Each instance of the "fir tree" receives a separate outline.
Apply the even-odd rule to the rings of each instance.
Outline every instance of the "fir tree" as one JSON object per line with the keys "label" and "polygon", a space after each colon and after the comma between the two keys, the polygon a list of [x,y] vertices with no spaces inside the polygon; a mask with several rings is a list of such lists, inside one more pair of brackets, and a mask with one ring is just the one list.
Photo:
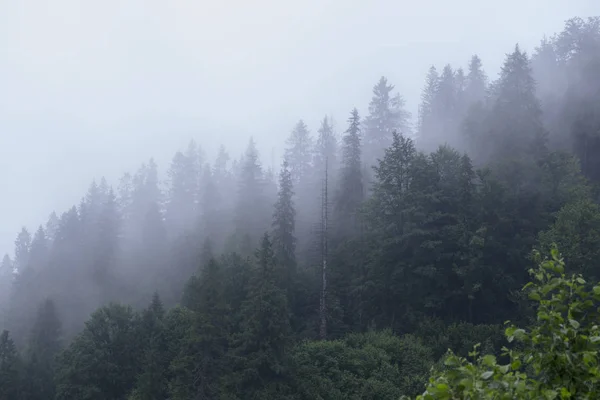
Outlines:
{"label": "fir tree", "polygon": [[55,240],[57,231],[59,226],[59,220],[56,213],[52,212],[50,215],[46,224],[46,228],[45,229],[47,237],[49,243],[51,243]]}
{"label": "fir tree", "polygon": [[313,145],[311,136],[305,123],[301,119],[293,129],[290,136],[286,142],[287,146],[285,152],[285,157],[288,161],[293,180],[296,185],[304,183],[308,177],[312,160],[312,153]]}
{"label": "fir tree", "polygon": [[239,178],[238,188],[237,203],[235,215],[236,221],[235,225],[237,234],[241,243],[247,240],[250,244],[258,240],[259,232],[264,231],[265,223],[265,216],[268,209],[265,203],[265,189],[263,171],[259,159],[258,151],[253,140],[251,139],[244,156]]}
{"label": "fir tree", "polygon": [[542,114],[540,103],[536,96],[536,86],[527,54],[521,51],[517,44],[513,53],[507,56],[501,71],[499,80],[495,86],[495,99],[492,111],[493,118],[492,131],[492,144],[495,148],[495,157],[512,158],[526,155],[534,155],[535,159],[539,159],[545,153],[546,145],[546,135],[541,118]]}
{"label": "fir tree", "polygon": [[135,323],[135,315],[129,307],[112,304],[95,311],[87,322],[84,329],[60,356],[57,362],[56,382],[57,386],[56,400],[85,399],[122,399],[126,397],[133,387],[140,367],[138,363],[141,353],[139,338]]}
{"label": "fir tree", "polygon": [[227,349],[229,330],[229,320],[228,315],[231,311],[225,302],[222,271],[221,266],[215,259],[211,259],[204,267],[200,279],[188,284],[186,296],[190,308],[195,311],[194,320],[190,328],[182,341],[179,353],[170,365],[176,377],[170,384],[170,392],[173,400],[182,400],[194,398],[203,399],[219,398],[220,390],[220,380],[225,372],[223,358]]}
{"label": "fir tree", "polygon": [[240,333],[234,340],[233,354],[235,366],[232,381],[228,382],[228,387],[234,387],[233,393],[237,395],[243,394],[244,398],[260,399],[273,398],[281,398],[276,395],[282,391],[284,369],[290,331],[288,310],[285,291],[278,287],[276,265],[270,237],[265,233],[260,248],[256,254],[256,264],[250,284],[248,297],[242,306],[242,320]]}
{"label": "fir tree", "polygon": [[169,190],[165,216],[166,217],[169,234],[172,238],[183,232],[189,231],[192,227],[191,223],[194,222],[198,214],[198,205],[200,174],[200,159],[199,150],[193,140],[189,145],[186,153],[178,152],[173,159],[171,166],[168,172],[169,182]]}
{"label": "fir tree", "polygon": [[430,66],[426,79],[425,86],[421,94],[421,102],[419,106],[418,127],[418,138],[419,142],[424,148],[429,149],[433,147],[433,142],[437,140],[437,122],[434,116],[434,102],[435,104],[438,89],[439,79],[439,75],[435,66]]}
{"label": "fir tree", "polygon": [[39,308],[36,320],[30,336],[25,368],[28,379],[28,384],[26,388],[27,398],[33,400],[38,400],[53,399],[55,394],[54,374],[55,370],[55,359],[61,349],[62,343],[62,336],[61,325],[53,300],[47,299]]}
{"label": "fir tree", "polygon": [[339,182],[339,190],[336,195],[335,204],[335,218],[336,236],[341,237],[349,235],[351,236],[357,232],[359,220],[357,213],[364,199],[364,185],[362,173],[360,123],[360,118],[357,109],[354,107],[348,120],[349,125],[342,140],[342,159]]}
{"label": "fir tree", "polygon": [[394,86],[389,84],[385,77],[381,77],[380,81],[373,87],[373,96],[369,105],[369,114],[364,122],[364,155],[366,164],[370,166],[375,164],[378,158],[382,156],[385,150],[393,142],[393,132],[397,131],[405,135],[410,135],[409,123],[410,113],[404,109],[404,100],[399,94],[393,95]]}
{"label": "fir tree", "polygon": [[20,370],[20,362],[16,348],[10,336],[8,331],[4,330],[0,335],[0,400],[8,400],[19,399],[22,393]]}
{"label": "fir tree", "polygon": [[139,337],[145,345],[140,360],[141,371],[137,376],[135,387],[128,399],[133,400],[160,400],[168,397],[169,365],[170,361],[164,320],[165,316],[165,310],[159,295],[155,292],[152,298],[151,304],[143,311],[139,328]]}
{"label": "fir tree", "polygon": [[292,286],[294,281],[296,270],[296,252],[295,219],[296,213],[293,199],[294,193],[291,172],[288,166],[287,160],[284,160],[280,171],[278,199],[274,206],[273,223],[273,243],[275,255],[279,264],[284,268],[282,279],[285,287],[288,291],[292,290]]}
{"label": "fir tree", "polygon": [[31,245],[31,236],[28,230],[24,226],[19,233],[15,241],[15,247],[14,260],[13,265],[17,272],[21,272],[27,268],[29,264],[29,260]]}
{"label": "fir tree", "polygon": [[482,101],[485,99],[487,87],[487,78],[482,68],[482,61],[477,55],[473,55],[469,63],[468,72],[466,79],[465,95],[467,103],[471,104]]}

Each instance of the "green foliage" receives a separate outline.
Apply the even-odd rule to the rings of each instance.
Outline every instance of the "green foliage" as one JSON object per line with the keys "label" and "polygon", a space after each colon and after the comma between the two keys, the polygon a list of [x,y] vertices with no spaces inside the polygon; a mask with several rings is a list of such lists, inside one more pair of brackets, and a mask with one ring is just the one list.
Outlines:
{"label": "green foliage", "polygon": [[393,335],[389,330],[377,333],[353,334],[341,340],[312,342],[305,342],[296,347],[292,355],[292,373],[293,387],[298,399],[397,399],[401,394],[418,392],[432,362],[431,353],[417,338],[410,336],[399,337]]}
{"label": "green foliage", "polygon": [[557,245],[572,271],[580,273],[592,279],[598,279],[600,271],[600,210],[597,204],[586,198],[582,198],[566,205],[558,212],[554,224],[547,230],[540,233],[539,238],[542,251],[548,252],[553,245]]}
{"label": "green foliage", "polygon": [[138,333],[137,337],[145,346],[138,361],[141,367],[141,372],[137,375],[135,387],[128,400],[157,400],[167,398],[168,372],[168,368],[170,361],[168,346],[164,323],[165,313],[163,306],[158,294],[155,294],[151,303],[147,309],[143,312],[137,328]]}
{"label": "green foliage", "polygon": [[597,324],[599,316],[600,286],[587,284],[581,275],[566,276],[565,265],[557,250],[552,249],[551,258],[541,261],[538,268],[529,270],[534,280],[523,287],[530,299],[537,304],[537,321],[529,330],[510,325],[504,330],[507,340],[516,344],[513,349],[503,348],[503,355],[508,362],[500,362],[491,354],[481,356],[476,348],[470,355],[476,360],[471,362],[450,352],[444,363],[445,369],[431,378],[426,390],[418,399],[452,399],[456,398],[487,399],[591,399],[600,396],[600,373],[598,367],[598,351],[600,347],[600,329]]}
{"label": "green foliage", "polygon": [[173,377],[169,385],[169,392],[173,399],[208,398],[216,398],[220,392],[219,381],[224,371],[223,366],[223,358],[227,350],[229,331],[229,309],[224,298],[222,271],[219,263],[212,258],[204,268],[195,288],[188,286],[188,290],[194,290],[196,301],[188,306],[194,311],[180,341],[178,350],[170,365],[171,372]]}
{"label": "green foliage", "polygon": [[81,334],[76,337],[69,347],[60,355],[56,375],[57,389],[56,400],[69,400],[124,399],[133,388],[136,378],[141,366],[138,362],[141,352],[138,334],[136,327],[136,317],[131,308],[115,304],[97,310],[90,318]]}
{"label": "green foliage", "polygon": [[233,366],[233,373],[227,380],[228,392],[236,398],[244,393],[245,398],[254,399],[263,399],[282,391],[283,375],[285,368],[290,331],[289,315],[285,291],[278,286],[277,271],[271,242],[269,236],[265,234],[260,248],[256,253],[256,263],[249,290],[248,297],[241,306],[241,312],[242,318],[239,332],[232,337],[232,349],[229,357]]}
{"label": "green foliage", "polygon": [[28,383],[24,389],[28,400],[40,400],[53,399],[55,395],[55,387],[54,378],[56,357],[61,349],[62,346],[61,327],[53,300],[48,299],[39,308],[36,322],[32,331],[25,361],[25,372],[28,379]]}
{"label": "green foliage", "polygon": [[8,331],[4,330],[0,335],[0,400],[10,400],[17,399],[21,393],[21,363],[14,343],[10,337]]}

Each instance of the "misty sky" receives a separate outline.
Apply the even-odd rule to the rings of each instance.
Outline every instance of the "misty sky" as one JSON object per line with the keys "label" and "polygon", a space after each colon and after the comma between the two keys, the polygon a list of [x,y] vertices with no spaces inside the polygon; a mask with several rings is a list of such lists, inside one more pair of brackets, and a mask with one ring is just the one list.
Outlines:
{"label": "misty sky", "polygon": [[77,0],[0,0],[0,237],[0,252],[12,251],[12,243],[22,224],[33,230],[54,210],[60,213],[80,199],[93,177],[105,176],[114,184],[123,171],[133,171],[144,160],[154,155],[163,172],[174,152],[195,137],[209,152],[223,142],[236,157],[253,134],[267,162],[273,147],[278,150],[296,121],[303,117],[313,132],[323,115],[332,114],[341,132],[351,107],[357,106],[364,115],[374,83],[385,74],[403,96],[414,116],[425,75],[430,64],[464,66],[473,53],[479,54],[489,75],[494,79],[504,56],[518,42],[530,52],[543,35],[560,31],[566,18],[600,14],[600,0],[505,0],[496,2],[477,0],[432,1],[328,0],[283,1],[279,0],[106,0],[93,2]]}

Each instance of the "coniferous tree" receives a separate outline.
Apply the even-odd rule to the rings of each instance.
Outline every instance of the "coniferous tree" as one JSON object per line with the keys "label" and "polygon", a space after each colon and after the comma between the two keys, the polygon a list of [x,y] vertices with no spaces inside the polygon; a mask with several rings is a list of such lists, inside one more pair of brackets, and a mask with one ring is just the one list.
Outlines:
{"label": "coniferous tree", "polygon": [[158,293],[154,293],[151,303],[142,313],[139,328],[139,337],[145,345],[139,360],[141,371],[137,376],[135,387],[128,399],[131,400],[157,400],[167,398],[168,394],[169,367],[170,359],[166,332],[164,307]]}
{"label": "coniferous tree", "polygon": [[225,354],[227,350],[230,320],[228,316],[231,311],[224,298],[223,272],[220,263],[213,258],[205,264],[200,279],[191,279],[186,288],[185,298],[189,307],[195,311],[193,323],[182,341],[179,352],[171,364],[171,368],[176,376],[170,385],[170,392],[173,399],[180,400],[193,398],[204,399],[218,398],[221,393],[220,381],[227,370],[223,363]]}
{"label": "coniferous tree", "polygon": [[[410,299],[409,287],[405,286],[410,281],[407,277],[408,260],[404,252],[410,248],[409,236],[412,223],[411,219],[412,207],[415,203],[411,201],[409,192],[414,164],[418,156],[412,140],[394,132],[392,145],[386,151],[378,166],[374,168],[376,180],[373,187],[373,195],[369,202],[369,208],[368,227],[370,240],[381,242],[381,247],[378,252],[378,257],[369,268],[367,279],[371,282],[369,292],[365,296],[378,305],[369,305],[379,310],[379,315],[372,315],[374,326],[394,326],[401,313],[406,313]],[[400,305],[405,310],[398,310],[396,305]]]}
{"label": "coniferous tree", "polygon": [[334,212],[335,211],[334,221],[336,236],[339,238],[349,236],[356,234],[359,222],[357,213],[364,199],[364,182],[362,174],[361,145],[361,134],[360,119],[357,108],[354,108],[348,120],[349,125],[342,139],[342,158],[339,182],[339,189],[336,195]]}
{"label": "coniferous tree", "polygon": [[168,229],[170,237],[174,238],[183,232],[187,232],[193,228],[191,224],[195,221],[198,214],[198,209],[200,174],[200,161],[199,150],[193,141],[189,144],[186,153],[178,152],[173,159],[171,166],[168,172],[169,180],[169,191],[165,217],[167,221]]}
{"label": "coniferous tree", "polygon": [[34,270],[38,270],[44,267],[47,260],[49,248],[48,238],[44,229],[42,226],[39,226],[34,235],[31,245],[29,260],[29,266]]}
{"label": "coniferous tree", "polygon": [[409,123],[410,113],[404,109],[404,99],[398,94],[393,95],[394,86],[388,83],[386,77],[382,77],[373,89],[373,96],[369,105],[369,113],[364,122],[364,153],[365,163],[369,166],[375,165],[378,158],[382,156],[386,148],[393,142],[393,131],[400,132],[405,135],[411,135]]}
{"label": "coniferous tree", "polygon": [[5,254],[0,263],[0,326],[6,326],[8,316],[10,295],[14,277],[12,260],[8,254]]}
{"label": "coniferous tree", "polygon": [[482,61],[477,55],[473,55],[469,63],[468,72],[466,79],[465,95],[467,103],[471,104],[482,101],[485,99],[487,87],[487,78],[482,67]]}
{"label": "coniferous tree", "polygon": [[495,100],[492,110],[492,129],[491,144],[494,148],[495,157],[510,158],[528,155],[532,156],[536,159],[540,159],[546,148],[546,135],[541,118],[542,113],[540,103],[536,96],[536,86],[532,73],[528,56],[517,45],[513,53],[508,55],[503,66],[493,94]]}
{"label": "coniferous tree", "polygon": [[46,233],[49,244],[51,244],[55,239],[56,235],[59,225],[59,220],[57,214],[54,212],[52,212],[49,217],[45,228]]}
{"label": "coniferous tree", "polygon": [[417,129],[419,145],[426,149],[431,149],[436,141],[437,129],[438,125],[434,115],[434,102],[435,104],[438,89],[439,79],[439,75],[435,66],[430,66],[426,79],[425,86],[421,94],[421,102],[419,106],[418,124]]}
{"label": "coniferous tree", "polygon": [[308,178],[313,156],[312,154],[313,144],[311,136],[305,123],[301,119],[293,129],[290,136],[287,141],[287,147],[285,151],[285,157],[288,161],[293,180],[296,185],[301,185],[305,183]]}
{"label": "coniferous tree", "polygon": [[13,265],[15,269],[15,273],[10,292],[8,319],[7,323],[10,331],[15,339],[16,346],[20,347],[25,344],[25,339],[35,317],[35,310],[37,302],[35,298],[38,294],[33,289],[35,286],[35,274],[31,262],[31,236],[26,228],[22,228],[15,242],[15,255]]}
{"label": "coniferous tree", "polygon": [[437,144],[449,144],[454,146],[456,142],[455,138],[457,126],[457,118],[460,118],[458,107],[458,95],[455,72],[450,65],[446,65],[439,77],[435,98],[432,107],[432,114],[439,128],[436,134]]}
{"label": "coniferous tree", "polygon": [[338,143],[329,119],[325,116],[319,129],[314,153],[313,170],[316,172],[317,176],[321,176],[325,168],[325,162],[327,162],[329,170],[333,174],[335,173],[337,166],[337,151]]}
{"label": "coniferous tree", "polygon": [[52,300],[46,299],[39,308],[36,320],[30,336],[25,363],[25,370],[27,377],[28,384],[25,389],[27,395],[27,399],[38,400],[53,399],[55,395],[55,385],[54,381],[55,363],[55,359],[61,349],[62,343],[62,339],[61,324],[57,314],[56,308]]}
{"label": "coniferous tree", "polygon": [[280,171],[278,199],[274,206],[273,223],[273,246],[276,259],[283,269],[282,279],[283,287],[288,290],[290,296],[296,273],[296,252],[295,219],[296,213],[293,199],[294,193],[292,177],[287,160],[284,160]]}
{"label": "coniferous tree", "polygon": [[29,261],[30,252],[31,246],[31,236],[28,230],[23,227],[17,237],[15,241],[15,247],[14,260],[13,264],[15,269],[17,272],[22,271],[28,267]]}
{"label": "coniferous tree", "polygon": [[260,163],[259,156],[254,140],[251,139],[244,155],[243,163],[241,167],[238,186],[237,203],[235,213],[235,225],[239,243],[242,243],[243,251],[248,252],[253,245],[259,238],[260,232],[264,232],[266,223],[265,217],[268,209],[265,196],[265,183],[263,171]]}
{"label": "coniferous tree", "polygon": [[0,400],[9,400],[18,399],[22,392],[20,369],[21,369],[20,362],[16,348],[16,347],[10,336],[8,331],[4,330],[0,335]]}
{"label": "coniferous tree", "polygon": [[232,356],[235,367],[227,386],[234,389],[229,391],[231,398],[243,397],[257,399],[270,399],[281,398],[285,391],[284,380],[285,361],[288,347],[290,330],[288,309],[285,292],[277,284],[277,266],[269,236],[264,234],[260,248],[256,251],[256,263],[251,280],[247,300],[242,304],[241,313],[242,317],[240,333],[233,340]]}
{"label": "coniferous tree", "polygon": [[133,388],[140,368],[138,362],[141,352],[139,340],[135,322],[135,315],[130,307],[113,304],[95,311],[87,322],[84,329],[60,356],[57,363],[56,383],[57,387],[56,400],[89,399],[124,399]]}

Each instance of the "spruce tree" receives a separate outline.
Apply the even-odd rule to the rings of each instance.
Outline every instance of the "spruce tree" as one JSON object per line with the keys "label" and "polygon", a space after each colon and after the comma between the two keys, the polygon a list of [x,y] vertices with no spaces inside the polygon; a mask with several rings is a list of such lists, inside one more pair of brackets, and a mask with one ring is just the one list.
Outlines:
{"label": "spruce tree", "polygon": [[314,154],[313,169],[318,177],[321,177],[325,168],[325,163],[327,162],[328,169],[333,174],[337,167],[337,148],[338,146],[337,139],[333,131],[333,128],[328,118],[324,116],[319,129]]}
{"label": "spruce tree", "polygon": [[348,120],[349,125],[342,139],[342,157],[339,182],[339,189],[335,196],[334,221],[335,230],[337,238],[352,236],[357,233],[359,221],[357,213],[365,195],[364,190],[364,183],[362,173],[361,146],[361,134],[360,117],[357,109],[354,107]]}
{"label": "spruce tree", "polygon": [[5,254],[0,263],[0,325],[5,327],[7,322],[9,309],[9,303],[10,295],[14,277],[12,260],[8,254]]}
{"label": "spruce tree", "polygon": [[55,363],[55,359],[61,349],[62,343],[62,330],[61,325],[54,302],[49,299],[43,302],[39,308],[36,320],[30,335],[25,368],[28,384],[26,388],[27,395],[27,399],[36,400],[40,400],[53,399],[55,395],[55,385],[54,381]]}
{"label": "spruce tree", "polygon": [[499,80],[495,86],[494,101],[492,112],[492,131],[491,144],[495,149],[495,157],[504,159],[532,156],[538,161],[545,154],[546,146],[546,133],[541,119],[542,113],[540,103],[536,96],[536,84],[533,77],[528,56],[517,45],[513,53],[507,56],[501,71]]}
{"label": "spruce tree", "polygon": [[178,353],[170,365],[175,377],[170,384],[169,392],[174,400],[183,400],[195,398],[202,399],[218,398],[221,393],[220,380],[227,370],[223,362],[223,358],[227,349],[229,333],[229,315],[231,311],[225,301],[224,295],[223,274],[221,265],[213,258],[205,265],[199,279],[190,280],[185,297],[190,308],[195,312],[193,321],[182,341]]}
{"label": "spruce tree", "polygon": [[198,204],[200,176],[200,159],[199,150],[193,141],[190,143],[186,152],[177,152],[173,159],[168,173],[169,181],[169,189],[168,198],[165,215],[169,234],[172,239],[182,233],[191,230],[198,214]]}
{"label": "spruce tree", "polygon": [[287,160],[284,160],[280,171],[278,199],[274,206],[273,221],[273,242],[274,252],[278,262],[283,267],[282,281],[283,285],[288,291],[292,290],[292,286],[294,281],[296,270],[296,252],[295,219],[296,213],[293,200],[294,192],[291,172],[288,165]]}
{"label": "spruce tree", "polygon": [[95,311],[87,322],[83,330],[60,355],[57,361],[56,383],[57,385],[56,400],[89,399],[122,399],[126,397],[134,386],[140,367],[139,361],[142,351],[139,335],[135,322],[136,316],[130,307],[112,304]]}
{"label": "spruce tree", "polygon": [[285,152],[285,157],[288,162],[293,181],[296,185],[303,184],[308,177],[312,162],[313,155],[312,157],[313,142],[307,127],[305,123],[301,119],[295,126],[286,142],[287,146]]}
{"label": "spruce tree", "polygon": [[232,353],[235,366],[227,387],[235,388],[228,393],[245,398],[258,399],[273,399],[278,398],[277,393],[281,395],[284,377],[285,363],[289,341],[290,327],[288,309],[285,291],[278,286],[277,267],[270,238],[266,233],[262,240],[260,248],[256,251],[256,263],[250,283],[248,298],[242,305],[241,312],[242,317],[240,333],[234,338]]}
{"label": "spruce tree", "polygon": [[171,360],[169,356],[169,346],[173,344],[167,342],[167,336],[165,324],[165,310],[159,295],[155,291],[150,304],[142,313],[139,328],[138,327],[140,341],[145,345],[139,360],[139,365],[141,372],[137,375],[135,387],[128,399],[131,400],[161,400],[168,397],[169,364]]}
{"label": "spruce tree", "polygon": [[468,72],[466,79],[465,97],[467,102],[471,104],[482,101],[485,99],[487,87],[487,78],[482,67],[482,61],[477,55],[473,55],[469,63]]}
{"label": "spruce tree", "polygon": [[8,331],[4,330],[0,335],[0,400],[8,400],[19,399],[23,393],[21,383],[22,378],[20,372],[21,369],[20,362],[15,345],[10,336]]}
{"label": "spruce tree", "polygon": [[390,146],[393,140],[393,132],[397,131],[405,135],[411,135],[409,123],[410,113],[404,109],[405,103],[403,98],[398,94],[393,95],[394,86],[388,83],[386,77],[382,77],[373,89],[373,96],[369,104],[369,113],[364,122],[364,156],[366,164],[369,166],[375,165],[377,161],[383,154],[385,149]]}
{"label": "spruce tree", "polygon": [[438,140],[437,135],[438,124],[434,114],[434,102],[435,104],[438,89],[439,79],[439,75],[435,66],[430,66],[426,79],[425,86],[421,94],[421,102],[419,106],[418,126],[417,127],[419,144],[426,149],[431,149]]}
{"label": "spruce tree", "polygon": [[14,258],[13,265],[17,272],[23,271],[28,267],[31,245],[31,236],[28,230],[24,226],[19,233],[15,241],[15,245]]}
{"label": "spruce tree", "polygon": [[456,132],[457,122],[457,108],[458,104],[457,97],[457,88],[455,78],[455,73],[450,65],[446,65],[443,70],[439,78],[435,99],[433,105],[433,115],[440,127],[440,129],[437,134],[437,141],[440,145],[445,143],[454,144],[454,136]]}
{"label": "spruce tree", "polygon": [[264,232],[267,219],[269,206],[265,204],[265,186],[264,176],[255,142],[251,139],[246,150],[241,167],[238,184],[237,202],[235,213],[235,230],[238,237],[238,246],[241,242],[244,253],[251,250],[242,244],[247,242],[250,247],[259,239],[260,232]]}
{"label": "spruce tree", "polygon": [[51,243],[55,240],[57,231],[59,226],[59,220],[57,215],[54,211],[50,215],[46,224],[46,228],[45,229],[47,237],[49,243]]}

